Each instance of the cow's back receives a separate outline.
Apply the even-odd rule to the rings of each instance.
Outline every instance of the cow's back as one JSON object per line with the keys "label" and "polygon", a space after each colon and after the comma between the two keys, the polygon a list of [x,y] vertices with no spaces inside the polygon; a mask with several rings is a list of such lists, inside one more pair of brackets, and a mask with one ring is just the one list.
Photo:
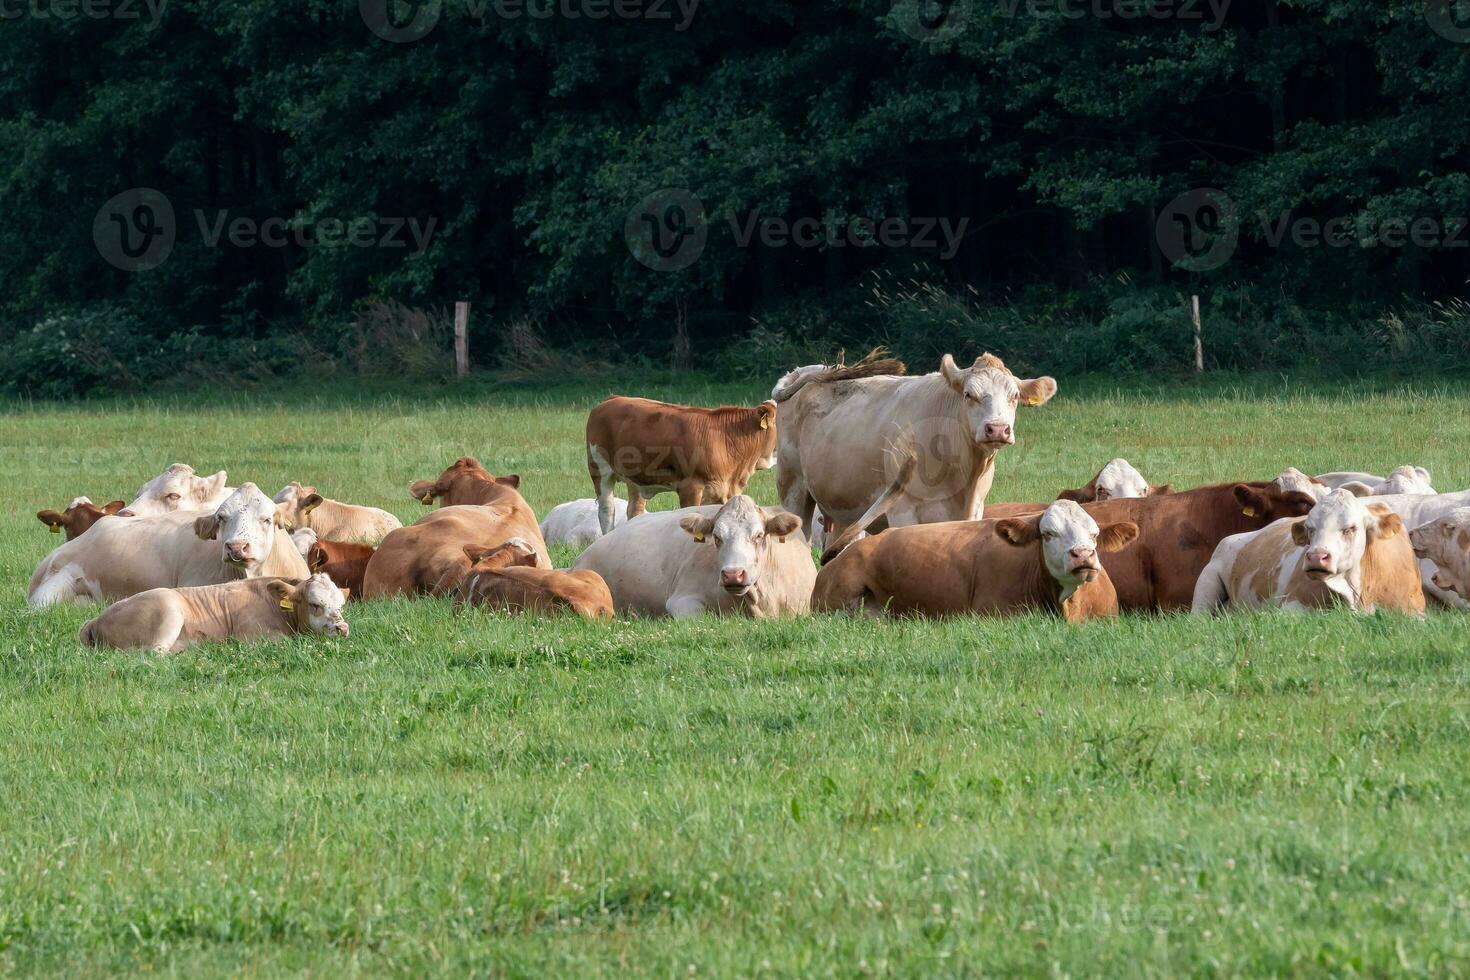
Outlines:
{"label": "cow's back", "polygon": [[695,513],[712,518],[720,511],[720,504],[646,514],[620,525],[588,546],[573,563],[573,569],[595,571],[605,582],[618,612],[658,616],[667,614],[666,604],[684,570],[696,575],[706,565],[710,582],[715,580],[715,547],[696,542],[679,525],[679,519]]}
{"label": "cow's back", "polygon": [[194,523],[200,513],[181,512],[145,518],[106,517],[99,520],[88,532],[49,553],[32,575],[28,592],[31,597],[52,574],[74,575],[97,586],[104,599],[111,600],[153,589],[227,581],[234,577],[222,562],[219,542],[202,540],[194,533]]}
{"label": "cow's back", "polygon": [[522,537],[536,550],[539,563],[549,567],[551,563],[532,512],[523,504],[519,506],[450,505],[430,512],[413,524],[390,532],[383,540],[367,564],[362,586],[364,598],[376,598],[403,593],[442,592],[453,589],[471,565],[463,550],[464,545],[496,546],[513,537]]}

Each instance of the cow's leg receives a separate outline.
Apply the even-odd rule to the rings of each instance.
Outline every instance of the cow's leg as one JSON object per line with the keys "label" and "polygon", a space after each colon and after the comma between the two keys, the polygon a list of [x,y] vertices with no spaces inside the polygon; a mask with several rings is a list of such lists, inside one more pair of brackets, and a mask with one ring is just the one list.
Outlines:
{"label": "cow's leg", "polygon": [[645,513],[647,500],[653,495],[645,495],[640,487],[629,481],[627,485],[628,492],[627,519],[630,520]]}
{"label": "cow's leg", "polygon": [[689,618],[703,615],[707,610],[704,600],[697,595],[689,594],[678,594],[669,598],[666,603],[666,609],[673,618]]}
{"label": "cow's leg", "polygon": [[679,498],[680,508],[702,505],[705,490],[704,482],[692,480],[680,481],[676,488]]}
{"label": "cow's leg", "polygon": [[813,514],[816,504],[804,480],[796,473],[794,467],[778,467],[777,475],[778,493],[782,508],[801,518],[804,533],[808,541],[812,541],[813,527]]}
{"label": "cow's leg", "polygon": [[[598,518],[602,534],[607,534],[616,526],[617,520],[613,498],[617,480],[617,476],[611,463],[597,446],[589,444],[588,449],[589,472],[592,478],[598,505]],[[632,501],[630,496],[629,508],[631,516]]]}

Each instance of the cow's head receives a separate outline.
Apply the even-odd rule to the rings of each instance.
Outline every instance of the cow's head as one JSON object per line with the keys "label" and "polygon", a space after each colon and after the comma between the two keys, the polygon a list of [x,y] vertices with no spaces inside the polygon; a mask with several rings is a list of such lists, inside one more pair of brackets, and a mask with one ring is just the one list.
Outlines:
{"label": "cow's head", "polygon": [[290,531],[291,541],[298,551],[307,562],[309,568],[312,549],[318,545],[318,534],[314,529],[303,527],[298,527]]}
{"label": "cow's head", "polygon": [[1283,517],[1299,517],[1307,514],[1318,503],[1314,493],[1283,488],[1278,482],[1273,481],[1260,486],[1253,486],[1249,484],[1237,484],[1231,489],[1243,516],[1257,520],[1262,526]]}
{"label": "cow's head", "polygon": [[194,523],[195,533],[204,540],[221,540],[224,563],[248,572],[268,559],[274,546],[276,529],[285,526],[275,503],[252,483],[245,483],[238,488],[212,513],[197,518]]}
{"label": "cow's head", "polygon": [[1276,487],[1282,491],[1306,494],[1316,500],[1331,490],[1325,483],[1315,477],[1311,477],[1295,467],[1288,467],[1277,475],[1271,482]]}
{"label": "cow's head", "polygon": [[1058,494],[1057,499],[1085,503],[1111,499],[1140,498],[1173,492],[1172,484],[1158,486],[1149,484],[1142,474],[1125,459],[1115,458],[1107,463],[1088,485],[1074,490],[1064,490]]}
{"label": "cow's head", "polygon": [[1052,503],[1039,516],[998,520],[995,524],[995,533],[1012,546],[1022,547],[1034,545],[1039,541],[1046,571],[1064,588],[1096,580],[1102,570],[1098,552],[1116,552],[1131,543],[1139,534],[1139,527],[1131,522],[1118,522],[1100,528],[1093,518],[1075,501],[1059,500]]}
{"label": "cow's head", "polygon": [[308,514],[325,500],[323,496],[313,487],[302,485],[294,480],[276,494],[274,500],[287,528],[299,528],[306,526]]}
{"label": "cow's head", "polygon": [[1401,519],[1384,504],[1370,504],[1342,488],[1326,493],[1307,516],[1291,525],[1292,543],[1305,549],[1303,556],[1303,570],[1311,579],[1320,580],[1349,574],[1360,566],[1364,554],[1371,541],[1390,538],[1404,530]]}
{"label": "cow's head", "polygon": [[696,542],[705,543],[717,549],[717,565],[720,587],[732,595],[744,596],[756,588],[773,546],[801,528],[801,520],[787,511],[761,508],[747,495],[735,495],[712,517],[694,514],[683,517],[679,523],[682,530],[692,536]]}
{"label": "cow's head", "polygon": [[981,355],[969,368],[959,369],[952,356],[946,353],[941,362],[940,373],[953,392],[961,397],[961,420],[974,444],[981,449],[993,451],[1015,442],[1014,429],[1017,408],[1021,405],[1032,407],[1044,404],[1056,394],[1057,384],[1053,378],[1019,379],[1012,375],[1000,359],[990,354]]}
{"label": "cow's head", "polygon": [[1410,531],[1408,536],[1417,558],[1430,560],[1437,567],[1432,577],[1433,584],[1440,589],[1453,592],[1463,599],[1470,599],[1470,508],[1458,508],[1450,513]]}
{"label": "cow's head", "polygon": [[490,498],[487,493],[493,494],[493,487],[503,487],[518,491],[521,479],[517,474],[495,477],[474,457],[464,456],[443,471],[437,480],[415,480],[409,486],[411,495],[422,504],[432,505],[437,498],[441,506],[484,503]]}
{"label": "cow's head", "polygon": [[125,512],[132,516],[154,516],[179,511],[212,509],[217,506],[226,487],[227,473],[223,470],[207,477],[197,476],[191,466],[175,463],[157,477],[144,484],[133,501],[127,504]]}
{"label": "cow's head", "polygon": [[347,637],[351,631],[342,613],[350,590],[339,588],[327,575],[318,573],[298,582],[282,579],[271,579],[267,585],[268,593],[279,602],[283,614],[300,630],[331,636]]}
{"label": "cow's head", "polygon": [[89,498],[84,496],[75,498],[64,511],[44,510],[37,512],[37,518],[49,527],[52,533],[65,532],[67,541],[72,540],[87,530],[102,517],[114,515],[124,508],[125,502],[121,500],[112,501],[99,507],[91,502]]}
{"label": "cow's head", "polygon": [[487,572],[506,567],[537,567],[539,559],[535,548],[531,543],[520,537],[513,537],[498,545],[465,545],[462,550],[471,563],[471,574],[478,572]]}
{"label": "cow's head", "polygon": [[1383,485],[1378,489],[1378,494],[1419,494],[1424,495],[1438,493],[1432,486],[1430,472],[1422,467],[1405,465],[1396,468],[1388,474]]}

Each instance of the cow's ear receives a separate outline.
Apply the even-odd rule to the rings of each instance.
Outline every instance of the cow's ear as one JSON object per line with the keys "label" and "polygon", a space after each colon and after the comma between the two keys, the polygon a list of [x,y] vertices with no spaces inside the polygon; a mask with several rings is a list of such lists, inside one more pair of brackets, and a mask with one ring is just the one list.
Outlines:
{"label": "cow's ear", "polygon": [[266,586],[267,592],[271,599],[278,601],[290,598],[296,590],[296,583],[288,579],[274,578],[267,581]]}
{"label": "cow's ear", "polygon": [[217,538],[220,520],[216,514],[206,514],[197,518],[194,523],[194,529],[197,536],[204,540],[213,540]]}
{"label": "cow's ear", "polygon": [[521,480],[520,474],[510,474],[496,478],[496,482],[514,489],[518,490]]}
{"label": "cow's ear", "polygon": [[1093,498],[1088,492],[1086,488],[1076,488],[1078,489],[1063,490],[1057,494],[1056,500],[1067,500],[1082,503],[1092,502]]}
{"label": "cow's ear", "polygon": [[426,505],[431,505],[436,497],[440,492],[437,485],[434,481],[422,480],[416,480],[411,483],[409,489],[412,496],[417,501]]}
{"label": "cow's ear", "polygon": [[765,523],[765,530],[768,535],[774,535],[783,539],[798,530],[801,526],[801,520],[795,515],[785,511],[779,511],[767,517]]}
{"label": "cow's ear", "polygon": [[344,601],[350,598],[351,592],[352,590],[348,587],[340,587],[339,590],[343,597]]}
{"label": "cow's ear", "polygon": [[962,393],[965,376],[965,372],[958,368],[952,356],[947,353],[941,359],[940,372],[948,384],[957,392]]}
{"label": "cow's ear", "polygon": [[713,521],[705,516],[696,514],[683,517],[679,523],[681,529],[692,536],[696,542],[702,542],[706,540],[713,528]]}
{"label": "cow's ear", "polygon": [[1268,501],[1265,495],[1258,490],[1244,484],[1237,484],[1233,489],[1233,494],[1246,517],[1254,517],[1266,515],[1268,507]]}
{"label": "cow's ear", "polygon": [[776,423],[777,409],[775,402],[768,400],[757,406],[757,410],[760,428],[764,430],[769,428]]}
{"label": "cow's ear", "polygon": [[477,545],[464,545],[462,551],[472,564],[477,563],[488,555],[497,550],[496,547]]}
{"label": "cow's ear", "polygon": [[1023,380],[1018,380],[1020,404],[1030,407],[1039,406],[1049,401],[1057,393],[1057,382],[1049,376],[1044,376],[1039,378]]}
{"label": "cow's ear", "polygon": [[1339,489],[1344,490],[1356,497],[1366,497],[1374,495],[1373,488],[1359,481],[1349,481],[1340,485]]}
{"label": "cow's ear", "polygon": [[110,516],[115,514],[126,507],[126,502],[122,500],[116,500],[106,503],[101,509],[103,513]]}
{"label": "cow's ear", "polygon": [[309,569],[313,573],[321,571],[327,563],[328,557],[324,548],[319,544],[313,544],[309,549],[306,558],[306,562]]}
{"label": "cow's ear", "polygon": [[210,491],[211,496],[215,495],[226,485],[227,479],[227,471],[221,470],[209,477],[205,478]]}
{"label": "cow's ear", "polygon": [[1119,551],[1134,541],[1139,535],[1139,529],[1136,523],[1130,522],[1117,522],[1106,526],[1100,529],[1097,540],[1098,550],[1109,553]]}
{"label": "cow's ear", "polygon": [[1369,521],[1369,530],[1379,539],[1388,539],[1393,537],[1404,530],[1404,525],[1400,516],[1384,504],[1373,504],[1368,508],[1372,516],[1377,518],[1376,523]]}
{"label": "cow's ear", "polygon": [[1172,484],[1166,484],[1161,486],[1157,486],[1149,485],[1150,496],[1174,494],[1175,490]]}
{"label": "cow's ear", "polygon": [[1428,484],[1432,484],[1432,479],[1430,471],[1426,468],[1415,465],[1414,470],[1424,483]]}
{"label": "cow's ear", "polygon": [[313,491],[300,501],[300,512],[304,515],[324,502],[322,495]]}
{"label": "cow's ear", "polygon": [[1294,545],[1300,547],[1304,547],[1308,545],[1309,541],[1309,536],[1305,524],[1305,519],[1299,519],[1291,523],[1290,527],[1292,540]]}
{"label": "cow's ear", "polygon": [[64,518],[62,514],[54,510],[40,510],[37,513],[38,520],[52,528],[58,528],[64,526]]}
{"label": "cow's ear", "polygon": [[1009,544],[1017,546],[1024,546],[1033,543],[1039,539],[1039,519],[1023,519],[1011,518],[997,521],[995,525],[995,533]]}

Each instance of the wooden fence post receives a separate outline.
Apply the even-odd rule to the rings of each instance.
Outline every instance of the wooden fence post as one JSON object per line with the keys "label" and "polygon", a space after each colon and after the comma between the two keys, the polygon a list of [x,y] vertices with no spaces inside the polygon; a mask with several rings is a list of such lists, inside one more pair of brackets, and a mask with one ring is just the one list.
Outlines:
{"label": "wooden fence post", "polygon": [[1194,364],[1196,373],[1203,373],[1203,361],[1201,329],[1200,297],[1196,293],[1191,299],[1194,345]]}
{"label": "wooden fence post", "polygon": [[454,338],[454,345],[456,377],[467,377],[469,371],[467,341],[467,329],[470,303],[461,301],[455,303]]}

